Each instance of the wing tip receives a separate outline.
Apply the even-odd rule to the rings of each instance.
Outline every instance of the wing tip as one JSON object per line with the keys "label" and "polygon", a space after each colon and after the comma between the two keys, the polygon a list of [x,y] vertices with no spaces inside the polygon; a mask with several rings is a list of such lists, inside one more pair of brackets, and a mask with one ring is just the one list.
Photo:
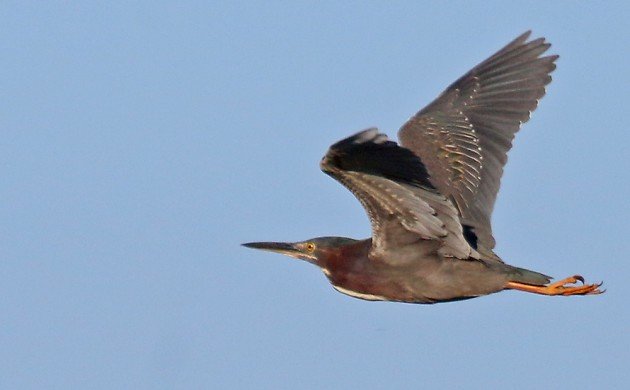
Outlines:
{"label": "wing tip", "polygon": [[429,189],[435,188],[429,179],[429,175],[420,158],[410,150],[388,139],[387,135],[378,132],[378,128],[369,128],[341,140],[330,146],[329,150],[320,162],[320,167],[325,173],[334,175],[339,171],[354,171],[383,177],[396,182],[401,182]]}
{"label": "wing tip", "polygon": [[379,132],[378,128],[374,127],[371,127],[360,131],[337,142],[330,147],[331,150],[340,150],[348,147],[352,145],[357,145],[366,143],[371,142],[378,143],[382,143],[388,140],[387,135]]}

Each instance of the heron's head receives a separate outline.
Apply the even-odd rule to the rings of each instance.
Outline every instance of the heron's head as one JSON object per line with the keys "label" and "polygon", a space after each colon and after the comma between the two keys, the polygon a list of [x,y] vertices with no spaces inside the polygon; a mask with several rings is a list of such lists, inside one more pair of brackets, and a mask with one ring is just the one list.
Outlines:
{"label": "heron's head", "polygon": [[356,242],[358,240],[342,237],[319,237],[297,242],[254,242],[241,244],[245,247],[269,251],[278,253],[309,262],[316,265],[321,266],[322,259],[330,255],[335,254],[345,246]]}

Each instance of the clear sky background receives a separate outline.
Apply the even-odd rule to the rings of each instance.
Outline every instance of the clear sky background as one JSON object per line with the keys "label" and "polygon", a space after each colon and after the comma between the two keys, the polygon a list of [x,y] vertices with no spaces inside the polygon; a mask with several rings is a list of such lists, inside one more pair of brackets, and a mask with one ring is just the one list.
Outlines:
{"label": "clear sky background", "polygon": [[[528,388],[569,387],[623,389],[630,380],[629,148],[628,110],[630,5],[625,1],[600,3],[548,2],[241,2],[162,3],[18,2],[0,4],[0,375],[1,389],[209,389],[230,388],[309,389]],[[546,97],[515,141],[493,218],[498,253],[508,262],[562,278],[579,272],[592,281],[604,280],[609,292],[599,297],[551,298],[509,291],[469,301],[431,306],[360,301],[335,292],[320,271],[305,262],[240,247],[242,241],[297,240],[326,234],[365,238],[371,233],[365,211],[348,191],[319,171],[318,162],[332,142],[372,125],[395,138],[399,126],[459,76],[527,29],[547,38],[560,58]]]}

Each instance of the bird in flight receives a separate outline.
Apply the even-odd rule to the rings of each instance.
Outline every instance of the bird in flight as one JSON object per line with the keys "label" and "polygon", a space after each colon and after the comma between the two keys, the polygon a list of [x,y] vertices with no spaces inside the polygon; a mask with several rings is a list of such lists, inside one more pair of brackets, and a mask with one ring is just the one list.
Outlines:
{"label": "bird in flight", "polygon": [[527,121],[550,81],[558,55],[543,55],[551,45],[542,38],[528,40],[531,32],[526,32],[471,70],[448,87],[439,97],[408,120],[399,131],[400,144],[393,142],[375,128],[365,130],[333,144],[321,161],[321,169],[351,191],[367,211],[372,229],[372,237],[362,240],[340,237],[320,237],[298,242],[255,242],[242,244],[247,247],[272,251],[310,262],[320,268],[337,291],[360,299],[417,303],[434,303],[468,299],[506,290],[515,290],[552,296],[589,295],[602,293],[601,284],[586,284],[579,274],[554,282],[548,275],[506,264],[494,251],[495,243],[491,227],[491,217],[508,151],[521,124]]}

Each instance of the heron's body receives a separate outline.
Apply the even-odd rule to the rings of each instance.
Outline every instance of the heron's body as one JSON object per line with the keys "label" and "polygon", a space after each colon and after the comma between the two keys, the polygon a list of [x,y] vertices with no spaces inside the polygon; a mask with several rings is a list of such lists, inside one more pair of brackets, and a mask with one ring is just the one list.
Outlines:
{"label": "heron's body", "polygon": [[512,289],[548,295],[583,295],[600,293],[599,285],[569,286],[583,279],[578,275],[550,284],[550,276],[508,265],[494,251],[495,244],[490,221],[504,166],[515,134],[544,94],[557,56],[540,57],[550,46],[541,38],[527,42],[527,33],[522,35],[452,84],[439,97],[404,124],[399,133],[401,145],[391,141],[376,129],[368,129],[335,143],[321,161],[322,170],[348,188],[365,207],[372,225],[372,238],[361,240],[338,237],[322,237],[295,243],[264,242],[244,244],[250,247],[278,252],[310,262],[320,267],[335,289],[345,294],[362,299],[423,303],[432,303],[466,299]]}
{"label": "heron's body", "polygon": [[[438,254],[436,245],[428,245],[425,241],[406,248],[400,256],[406,259],[405,263],[399,264],[395,261],[396,253],[389,254],[397,264],[393,266],[390,261],[377,259],[371,260],[368,255],[371,248],[371,238],[342,247],[340,251],[323,256],[321,267],[335,289],[347,295],[369,300],[384,300],[417,303],[430,303],[442,301],[465,299],[488,294],[502,290],[510,279],[511,267],[494,263],[488,264],[481,261],[445,261]],[[485,281],[482,285],[476,282],[481,278]]]}
{"label": "heron's body", "polygon": [[[319,266],[336,290],[350,296],[368,300],[382,300],[415,303],[431,303],[466,299],[489,294],[503,290],[507,282],[514,281],[531,284],[542,285],[549,282],[549,278],[541,274],[494,261],[475,260],[459,261],[443,258],[438,252],[440,247],[429,241],[420,241],[403,249],[399,253],[393,252],[388,254],[386,258],[370,258],[370,252],[372,245],[371,239],[361,240],[349,240],[328,249],[323,242],[332,238],[326,237],[310,240],[315,242],[320,241],[317,259],[305,259]],[[396,261],[405,258],[404,262]]]}

